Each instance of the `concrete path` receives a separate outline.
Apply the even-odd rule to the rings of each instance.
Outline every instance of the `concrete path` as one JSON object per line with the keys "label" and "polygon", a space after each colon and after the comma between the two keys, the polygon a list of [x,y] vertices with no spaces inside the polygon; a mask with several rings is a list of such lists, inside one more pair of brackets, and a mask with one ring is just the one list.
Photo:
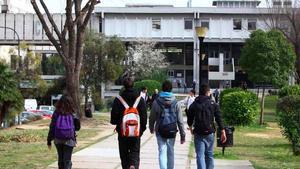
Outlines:
{"label": "concrete path", "polygon": [[[122,169],[121,166],[119,157],[117,136],[116,134],[109,137],[104,140],[73,154],[72,160],[73,162],[73,169]],[[141,145],[142,143],[141,154],[140,169],[159,169],[158,154],[156,138],[155,136],[146,131],[142,138]],[[175,169],[197,169],[196,163],[196,159],[189,160],[188,155],[189,147],[191,139],[191,136],[188,132],[186,139],[186,143],[181,146],[179,135],[177,136],[175,146]],[[249,161],[235,160],[215,160],[215,169],[254,169]],[[57,162],[48,167],[48,169],[57,169]]]}

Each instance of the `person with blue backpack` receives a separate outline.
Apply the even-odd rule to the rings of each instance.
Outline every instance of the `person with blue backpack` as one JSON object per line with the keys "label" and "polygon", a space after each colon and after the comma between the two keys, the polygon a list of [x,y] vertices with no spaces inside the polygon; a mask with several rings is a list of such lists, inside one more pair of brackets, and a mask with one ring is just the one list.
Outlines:
{"label": "person with blue backpack", "polygon": [[71,158],[73,150],[73,149],[76,145],[76,135],[75,131],[81,130],[80,129],[80,123],[79,119],[74,116],[73,114],[75,111],[73,107],[72,101],[71,97],[67,95],[63,95],[60,99],[56,104],[56,109],[53,114],[49,128],[48,138],[47,139],[47,144],[50,151],[51,147],[51,143],[54,139],[54,143],[56,147],[58,156],[58,168],[61,169],[71,169],[72,167],[72,163]]}
{"label": "person with blue backpack", "polygon": [[180,142],[182,145],[185,141],[185,135],[183,119],[181,110],[179,104],[178,104],[174,95],[172,92],[172,83],[169,81],[165,81],[162,86],[162,92],[160,92],[158,97],[153,103],[149,119],[149,128],[152,135],[155,132],[157,139],[159,155],[159,163],[160,169],[174,169],[174,147],[176,135],[179,128],[180,136]]}

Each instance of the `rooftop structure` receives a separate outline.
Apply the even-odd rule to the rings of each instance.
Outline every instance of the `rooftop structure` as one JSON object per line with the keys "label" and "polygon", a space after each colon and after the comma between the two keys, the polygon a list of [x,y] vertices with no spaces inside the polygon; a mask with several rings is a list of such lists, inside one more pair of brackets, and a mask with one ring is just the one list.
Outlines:
{"label": "rooftop structure", "polygon": [[260,0],[214,0],[212,5],[217,7],[228,8],[255,8],[260,4]]}

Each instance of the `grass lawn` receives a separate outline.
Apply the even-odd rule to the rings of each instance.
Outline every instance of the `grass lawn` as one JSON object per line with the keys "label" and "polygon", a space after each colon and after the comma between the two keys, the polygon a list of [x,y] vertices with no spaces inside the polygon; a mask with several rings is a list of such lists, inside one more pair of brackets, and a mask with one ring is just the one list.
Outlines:
{"label": "grass lawn", "polygon": [[[215,158],[220,159],[231,159],[250,160],[253,165],[256,169],[300,169],[300,156],[297,157],[293,155],[292,150],[290,144],[280,133],[280,129],[276,123],[276,119],[275,112],[276,108],[277,96],[267,96],[265,102],[265,122],[268,123],[264,126],[254,125],[246,127],[236,127],[234,134],[234,146],[232,147],[226,148],[224,157],[222,154],[222,148],[215,148],[214,152]],[[195,157],[193,144],[191,144],[190,153],[190,157],[194,158]]]}
{"label": "grass lawn", "polygon": [[[46,168],[50,164],[56,161],[56,150],[54,144],[51,151],[49,151],[46,145],[46,138],[48,133],[48,129],[32,129],[20,130],[13,128],[9,128],[11,129],[0,130],[0,169],[35,169]],[[82,128],[78,133],[78,138],[79,145],[74,149],[77,151],[99,140],[90,139],[95,137],[101,130],[99,125],[108,121],[107,115],[97,115],[92,119],[88,119],[82,123]],[[42,120],[29,124],[38,126],[43,125],[48,125],[50,120]],[[8,139],[12,139],[14,141],[9,141]],[[80,144],[81,141],[84,144]]]}

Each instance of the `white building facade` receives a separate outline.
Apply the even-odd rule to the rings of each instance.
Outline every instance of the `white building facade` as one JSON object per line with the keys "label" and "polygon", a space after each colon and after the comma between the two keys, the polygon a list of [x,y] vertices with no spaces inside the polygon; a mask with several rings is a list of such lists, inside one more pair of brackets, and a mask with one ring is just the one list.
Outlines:
{"label": "white building facade", "polygon": [[[169,78],[174,82],[179,80],[191,87],[193,81],[199,82],[199,72],[201,77],[201,83],[207,83],[214,87],[238,86],[242,82],[248,81],[245,74],[240,68],[238,62],[241,52],[242,47],[252,31],[259,29],[267,30],[268,28],[266,21],[262,15],[268,14],[268,9],[256,8],[260,1],[252,0],[223,1],[213,1],[214,7],[199,8],[183,7],[161,6],[138,6],[132,5],[124,7],[113,8],[107,7],[99,7],[95,9],[95,13],[100,17],[99,22],[99,31],[108,36],[118,36],[127,44],[133,41],[144,39],[151,39],[159,43],[158,48],[163,48],[170,64],[168,71]],[[202,47],[201,53],[205,55],[200,73],[199,66],[199,41],[195,31],[195,26],[200,26],[208,28]]]}

